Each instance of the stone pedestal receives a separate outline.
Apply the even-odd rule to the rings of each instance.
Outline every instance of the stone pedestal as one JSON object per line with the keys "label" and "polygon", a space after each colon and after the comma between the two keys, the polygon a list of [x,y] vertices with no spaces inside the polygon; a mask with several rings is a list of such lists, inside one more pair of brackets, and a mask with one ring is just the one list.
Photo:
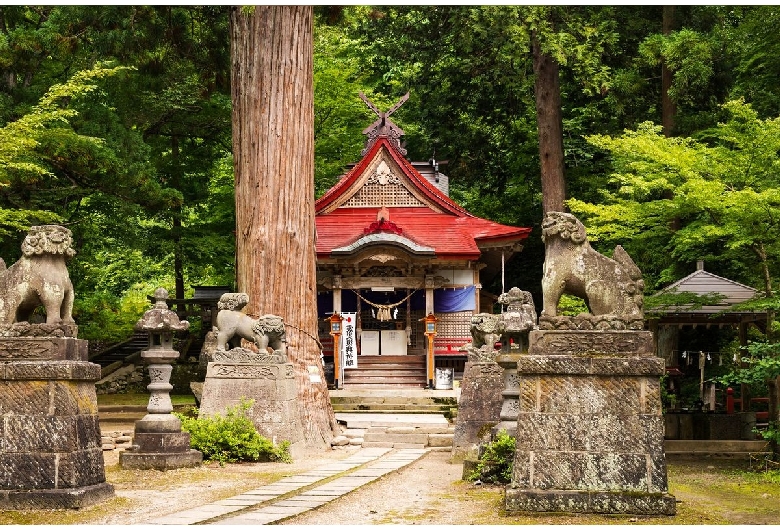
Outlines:
{"label": "stone pedestal", "polygon": [[14,510],[79,508],[89,506],[111,498],[115,490],[105,480],[97,402],[94,383],[100,379],[100,365],[88,362],[87,341],[70,337],[1,337],[0,342],[0,457],[0,508]]}
{"label": "stone pedestal", "polygon": [[505,430],[509,436],[515,437],[517,422],[517,416],[519,408],[519,383],[517,371],[517,363],[521,355],[519,354],[502,354],[496,357],[497,364],[503,369],[503,381],[502,402],[500,411],[499,422],[492,430],[492,437],[495,437],[501,430]]}
{"label": "stone pedestal", "polygon": [[495,362],[466,362],[461,385],[461,391],[458,403],[458,416],[453,437],[453,455],[454,459],[471,458],[476,458],[480,444],[490,440],[491,429],[499,422],[502,401],[503,379],[502,368]]}
{"label": "stone pedestal", "polygon": [[651,333],[642,331],[548,331],[531,331],[529,354],[518,359],[519,394],[517,424],[517,440],[512,482],[506,491],[505,503],[508,513],[526,511],[674,515],[676,499],[668,494],[666,464],[663,444],[664,432],[659,380],[664,371],[663,360],[654,356]]}
{"label": "stone pedestal", "polygon": [[[120,453],[119,458],[120,466],[126,469],[153,469],[163,471],[174,469],[199,466],[203,461],[202,453],[190,447],[190,434],[181,430],[181,421],[171,413],[173,409],[169,394],[172,387],[169,383],[172,366],[168,364],[150,364],[149,369],[151,383],[148,387],[151,393],[149,404],[147,408],[148,414],[141,419],[135,422],[132,448]],[[150,357],[150,351],[143,351],[141,357]],[[155,359],[161,358],[159,352],[153,354]]]}
{"label": "stone pedestal", "polygon": [[[297,446],[303,443],[303,431],[297,408],[297,394],[293,363],[266,362],[229,362],[227,358],[231,356],[238,359],[250,359],[254,355],[250,352],[243,353],[230,350],[216,355],[216,359],[226,359],[208,363],[199,412],[201,417],[217,414],[224,416],[228,408],[239,405],[242,400],[255,400],[247,414],[251,417],[258,432],[276,444],[286,441],[291,443],[291,452],[295,452]],[[261,356],[274,358],[279,356]]]}

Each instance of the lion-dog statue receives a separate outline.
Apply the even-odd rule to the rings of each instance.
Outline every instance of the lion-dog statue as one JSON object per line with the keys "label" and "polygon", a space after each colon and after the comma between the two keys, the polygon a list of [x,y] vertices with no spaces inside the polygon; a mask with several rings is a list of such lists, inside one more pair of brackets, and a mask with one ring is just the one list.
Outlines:
{"label": "lion-dog statue", "polygon": [[502,305],[506,306],[506,310],[501,314],[505,324],[504,337],[508,343],[512,338],[517,348],[522,349],[528,345],[528,338],[529,332],[537,328],[537,316],[532,296],[530,292],[521,290],[517,287],[512,287],[509,291],[499,295],[497,302]]}
{"label": "lion-dog statue", "polygon": [[72,246],[72,234],[69,229],[56,225],[31,226],[22,244],[22,257],[7,270],[4,260],[0,259],[0,325],[10,325],[21,322],[28,322],[34,310],[42,305],[46,310],[46,324],[74,324],[72,313],[74,294],[66,263],[76,253]]}
{"label": "lion-dog statue", "polygon": [[267,347],[271,348],[282,355],[286,355],[286,335],[284,322],[281,317],[269,314],[254,319],[241,311],[249,302],[249,296],[245,293],[224,293],[220,298],[217,306],[219,310],[216,319],[216,324],[213,328],[217,338],[217,350],[227,350],[226,346],[233,348],[239,348],[242,338],[256,345],[261,353],[267,353]]}
{"label": "lion-dog statue", "polygon": [[613,316],[618,318],[634,320],[643,318],[643,293],[644,285],[641,272],[627,253],[620,245],[616,246],[611,259],[595,251],[588,242],[584,225],[572,214],[560,212],[548,212],[542,223],[542,239],[545,245],[545,258],[542,282],[543,294],[543,317],[556,317],[559,300],[564,293],[583,298],[593,316]]}

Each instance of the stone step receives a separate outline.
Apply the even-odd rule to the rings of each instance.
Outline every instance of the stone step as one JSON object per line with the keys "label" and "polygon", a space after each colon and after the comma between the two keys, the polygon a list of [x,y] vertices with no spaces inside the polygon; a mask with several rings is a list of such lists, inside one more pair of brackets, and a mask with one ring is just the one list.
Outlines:
{"label": "stone step", "polygon": [[344,382],[345,385],[352,389],[367,389],[380,387],[387,388],[410,389],[408,388],[421,389],[426,388],[426,384],[424,382],[417,380],[407,380],[387,381],[380,383],[378,379],[370,379],[366,380],[360,379],[353,379]]}
{"label": "stone step", "polygon": [[389,370],[372,367],[371,368],[353,369],[345,370],[344,378],[347,379],[354,376],[359,376],[364,377],[368,376],[373,377],[414,377],[425,376],[425,370],[410,369],[401,367],[396,369]]}
{"label": "stone step", "polygon": [[432,404],[429,405],[416,403],[390,404],[383,403],[332,403],[334,411],[397,411],[422,410],[436,412],[442,412],[450,409],[449,407]]}
{"label": "stone step", "polygon": [[384,414],[388,415],[401,414],[421,414],[426,415],[443,414],[442,410],[438,409],[433,410],[433,409],[423,410],[411,408],[410,409],[400,410],[394,408],[385,410],[361,409],[334,409],[334,412],[338,413],[363,414]]}
{"label": "stone step", "polygon": [[419,375],[375,374],[352,373],[344,377],[344,384],[354,384],[358,382],[371,383],[376,384],[411,383],[425,385],[427,382],[425,375]]}
{"label": "stone step", "polygon": [[332,404],[403,404],[414,403],[422,405],[426,405],[457,406],[457,398],[453,397],[437,397],[415,396],[334,396],[332,394],[330,399]]}

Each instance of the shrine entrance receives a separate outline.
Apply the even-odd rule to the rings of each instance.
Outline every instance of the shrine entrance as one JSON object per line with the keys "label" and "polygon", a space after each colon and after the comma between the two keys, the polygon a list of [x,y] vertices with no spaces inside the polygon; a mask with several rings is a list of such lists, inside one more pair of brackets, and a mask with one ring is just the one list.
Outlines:
{"label": "shrine entrance", "polygon": [[470,318],[480,307],[482,281],[490,281],[503,271],[504,260],[519,252],[531,229],[504,225],[472,215],[449,197],[449,178],[439,170],[446,161],[413,162],[406,159],[406,151],[400,140],[404,132],[389,118],[409,96],[405,96],[388,111],[381,111],[362,95],[361,98],[379,118],[363,132],[367,137],[361,160],[352,166],[315,204],[319,331],[326,371],[331,364],[331,379],[336,385],[433,386],[435,368],[461,370],[467,355],[461,347],[470,340]]}

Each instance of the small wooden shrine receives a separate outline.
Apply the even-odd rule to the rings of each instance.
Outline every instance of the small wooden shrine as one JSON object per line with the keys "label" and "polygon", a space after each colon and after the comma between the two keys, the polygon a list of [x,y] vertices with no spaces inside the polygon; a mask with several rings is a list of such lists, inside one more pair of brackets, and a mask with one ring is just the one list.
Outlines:
{"label": "small wooden shrine", "polygon": [[[340,386],[371,385],[427,386],[433,365],[461,371],[467,354],[458,348],[470,341],[470,315],[482,311],[491,312],[494,297],[482,291],[482,284],[502,273],[502,265],[522,248],[522,242],[530,234],[530,228],[508,226],[474,216],[448,197],[448,179],[434,159],[424,162],[409,162],[400,141],[403,131],[388,118],[408,98],[408,94],[387,112],[381,112],[361,94],[364,101],[379,118],[363,132],[368,137],[361,158],[335,185],[316,201],[316,242],[318,277],[318,313],[326,366],[333,361],[332,314],[343,317],[339,341],[343,359],[336,363]],[[431,356],[424,317],[435,329]]]}

